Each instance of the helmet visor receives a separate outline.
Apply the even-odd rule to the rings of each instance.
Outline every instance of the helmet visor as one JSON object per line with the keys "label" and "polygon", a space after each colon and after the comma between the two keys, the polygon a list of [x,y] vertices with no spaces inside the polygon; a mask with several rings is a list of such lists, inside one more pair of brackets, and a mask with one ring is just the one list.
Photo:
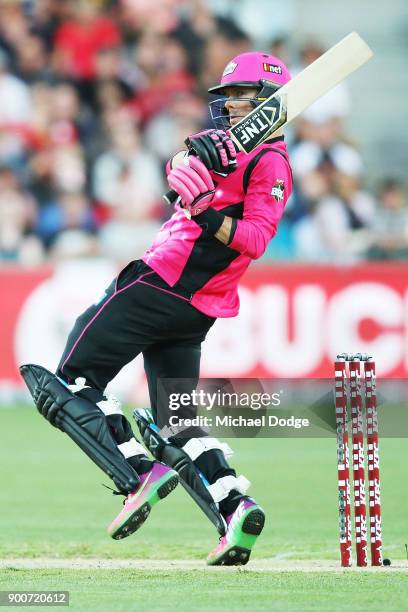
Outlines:
{"label": "helmet visor", "polygon": [[223,96],[213,100],[209,102],[209,107],[210,115],[214,125],[217,129],[226,130],[231,127],[230,118],[228,110],[225,105],[227,101],[236,101],[241,102],[246,101],[250,102],[252,107],[256,106],[258,101],[257,98],[251,97],[243,98],[245,97],[231,97]]}
{"label": "helmet visor", "polygon": [[226,96],[222,96],[213,100],[209,102],[209,109],[211,118],[214,125],[217,129],[226,130],[230,128],[230,120],[228,111],[225,106],[228,99]]}

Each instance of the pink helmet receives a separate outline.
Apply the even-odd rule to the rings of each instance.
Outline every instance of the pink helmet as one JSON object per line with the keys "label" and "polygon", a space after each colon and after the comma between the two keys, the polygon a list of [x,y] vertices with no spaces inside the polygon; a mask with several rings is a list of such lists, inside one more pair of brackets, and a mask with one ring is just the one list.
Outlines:
{"label": "pink helmet", "polygon": [[262,81],[266,80],[275,84],[280,87],[290,80],[291,76],[287,68],[283,62],[275,56],[260,52],[247,52],[234,57],[226,66],[222,75],[220,84],[209,88],[208,92],[214,94],[218,93],[223,94],[223,89],[228,86],[244,86],[261,88],[263,85]]}

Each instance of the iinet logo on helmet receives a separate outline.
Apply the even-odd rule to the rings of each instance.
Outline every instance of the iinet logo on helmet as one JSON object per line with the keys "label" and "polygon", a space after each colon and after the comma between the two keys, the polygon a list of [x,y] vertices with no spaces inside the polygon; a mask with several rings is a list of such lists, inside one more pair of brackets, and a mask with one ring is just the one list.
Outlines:
{"label": "iinet logo on helmet", "polygon": [[276,74],[282,74],[282,70],[281,66],[268,63],[263,63],[263,70],[266,72],[268,72]]}

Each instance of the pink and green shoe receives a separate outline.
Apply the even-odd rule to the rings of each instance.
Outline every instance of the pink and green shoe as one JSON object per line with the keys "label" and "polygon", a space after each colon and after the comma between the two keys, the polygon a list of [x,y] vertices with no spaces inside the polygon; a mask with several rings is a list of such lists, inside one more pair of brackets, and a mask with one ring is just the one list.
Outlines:
{"label": "pink and green shoe", "polygon": [[253,547],[264,526],[265,518],[265,514],[261,507],[252,499],[245,497],[240,502],[235,512],[226,518],[227,528],[226,536],[221,537],[218,546],[207,556],[207,565],[245,565],[248,561]]}
{"label": "pink and green shoe", "polygon": [[135,492],[128,495],[124,503],[123,509],[113,521],[108,528],[108,533],[112,538],[117,540],[122,539],[130,535],[140,528],[148,517],[153,506],[159,501],[164,498],[175,489],[179,481],[177,473],[166,465],[157,461],[153,463],[152,469],[145,473],[140,475],[140,484],[138,488]]}

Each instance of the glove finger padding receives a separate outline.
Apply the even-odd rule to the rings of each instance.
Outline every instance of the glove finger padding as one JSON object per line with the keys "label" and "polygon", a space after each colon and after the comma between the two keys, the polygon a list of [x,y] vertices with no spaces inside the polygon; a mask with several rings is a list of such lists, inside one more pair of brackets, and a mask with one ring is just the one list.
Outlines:
{"label": "glove finger padding", "polygon": [[214,185],[210,184],[207,184],[195,170],[191,171],[191,168],[180,166],[178,168],[177,177],[180,182],[185,185],[186,188],[190,190],[192,194],[196,197],[202,193],[206,191]]}
{"label": "glove finger padding", "polygon": [[215,190],[215,184],[208,170],[202,162],[197,157],[190,157],[186,160],[189,165],[181,165],[171,171],[167,178],[170,187],[180,195],[183,207],[187,209],[191,216],[195,216],[207,208],[210,204],[214,196]]}
{"label": "glove finger padding", "polygon": [[186,139],[185,143],[188,147],[190,153],[197,156],[209,170],[224,174],[233,171],[236,167],[234,162],[236,155],[235,147],[231,139],[226,132],[219,130],[209,130],[192,136]]}
{"label": "glove finger padding", "polygon": [[220,138],[221,138],[224,147],[225,147],[228,156],[231,161],[235,161],[236,159],[237,152],[234,143],[231,138],[226,132],[222,132],[220,129],[218,132],[221,132]]}
{"label": "glove finger padding", "polygon": [[189,167],[193,169],[199,176],[203,181],[207,190],[214,189],[214,182],[208,170],[204,164],[198,159],[192,157],[188,159]]}

